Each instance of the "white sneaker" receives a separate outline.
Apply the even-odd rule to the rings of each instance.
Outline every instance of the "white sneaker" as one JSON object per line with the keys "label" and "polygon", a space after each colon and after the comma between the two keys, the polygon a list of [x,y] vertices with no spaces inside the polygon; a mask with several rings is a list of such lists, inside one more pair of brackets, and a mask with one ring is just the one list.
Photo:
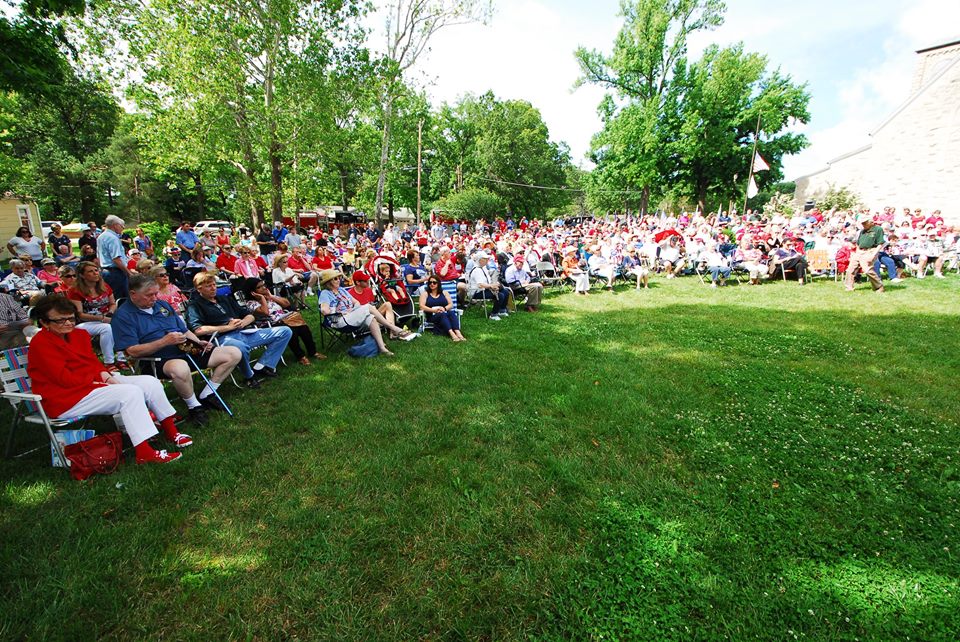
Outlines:
{"label": "white sneaker", "polygon": [[894,278],[889,281],[892,285],[894,283],[898,283],[902,282],[902,279],[900,278]]}
{"label": "white sneaker", "polygon": [[937,273],[933,275],[937,278],[944,279],[945,277],[944,275],[940,273]]}
{"label": "white sneaker", "polygon": [[500,313],[499,314],[500,317],[508,317],[510,313],[506,310],[505,310]]}
{"label": "white sneaker", "polygon": [[488,318],[490,319],[488,320],[499,321],[501,320],[501,317],[497,315],[490,315]]}
{"label": "white sneaker", "polygon": [[716,282],[711,282],[711,286],[712,288],[716,288],[718,287]]}
{"label": "white sneaker", "polygon": [[924,271],[923,273],[919,273],[917,276],[918,279],[924,279],[926,274]]}

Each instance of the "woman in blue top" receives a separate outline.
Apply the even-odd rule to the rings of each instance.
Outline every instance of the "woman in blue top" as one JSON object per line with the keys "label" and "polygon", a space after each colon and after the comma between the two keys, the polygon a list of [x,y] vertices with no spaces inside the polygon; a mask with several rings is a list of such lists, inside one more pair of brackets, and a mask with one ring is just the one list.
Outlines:
{"label": "woman in blue top", "polygon": [[459,316],[453,308],[452,302],[447,292],[442,289],[441,283],[438,277],[431,276],[421,294],[420,299],[420,307],[427,315],[427,319],[433,326],[434,332],[439,335],[448,334],[454,342],[467,341],[460,330],[460,321]]}
{"label": "woman in blue top", "polygon": [[408,250],[407,255],[409,263],[403,267],[403,277],[407,290],[411,296],[416,296],[421,287],[427,282],[428,271],[425,267],[421,265],[420,253],[416,250]]}
{"label": "woman in blue top", "polygon": [[386,327],[400,339],[409,340],[416,337],[412,333],[389,322],[383,316],[373,305],[360,305],[347,289],[341,287],[342,274],[339,270],[328,269],[321,272],[318,280],[322,289],[317,296],[321,314],[331,319],[324,321],[331,326],[338,329],[367,327],[376,342],[380,353],[389,356],[394,355],[385,345],[381,332],[381,326]]}

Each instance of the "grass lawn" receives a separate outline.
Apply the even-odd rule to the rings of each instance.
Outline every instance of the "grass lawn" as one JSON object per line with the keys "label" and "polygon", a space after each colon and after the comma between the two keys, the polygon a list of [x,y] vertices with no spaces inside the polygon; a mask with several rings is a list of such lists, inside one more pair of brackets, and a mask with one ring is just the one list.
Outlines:
{"label": "grass lawn", "polygon": [[258,392],[227,390],[238,418],[189,431],[197,440],[178,465],[122,468],[114,475],[80,483],[45,465],[48,453],[0,463],[0,639],[305,639],[360,640],[459,639],[671,639],[954,640],[960,637],[960,468],[958,460],[960,391],[960,278],[909,282],[876,296],[864,284],[852,295],[831,281],[800,288],[792,283],[710,290],[690,278],[656,282],[651,290],[548,297],[541,313],[488,322],[474,309],[464,317],[465,345],[431,336],[396,346],[397,357],[356,361],[341,354],[309,369],[293,364]]}

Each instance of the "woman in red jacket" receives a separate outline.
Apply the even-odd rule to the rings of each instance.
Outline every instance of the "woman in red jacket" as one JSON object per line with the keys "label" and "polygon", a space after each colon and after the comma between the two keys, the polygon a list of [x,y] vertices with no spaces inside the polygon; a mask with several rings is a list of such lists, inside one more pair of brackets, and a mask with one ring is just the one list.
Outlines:
{"label": "woman in red jacket", "polygon": [[166,398],[160,381],[151,376],[122,376],[111,372],[94,356],[89,333],[76,328],[76,310],[70,301],[61,295],[46,295],[38,301],[32,312],[42,328],[34,337],[29,348],[28,374],[32,381],[32,391],[42,397],[44,409],[50,417],[66,419],[83,415],[120,414],[125,429],[135,448],[137,463],[166,463],[178,459],[182,454],[154,449],[147,441],[158,433],[147,408],[157,417],[166,438],[181,448],[192,445],[191,436],[179,433],[174,423],[175,410]]}

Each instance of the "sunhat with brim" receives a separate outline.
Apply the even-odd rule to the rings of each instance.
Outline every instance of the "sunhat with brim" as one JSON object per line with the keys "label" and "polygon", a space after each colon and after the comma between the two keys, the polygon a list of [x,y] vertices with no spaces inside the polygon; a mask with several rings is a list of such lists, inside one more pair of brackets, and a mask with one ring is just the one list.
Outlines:
{"label": "sunhat with brim", "polygon": [[325,285],[329,282],[338,277],[342,278],[343,274],[338,270],[331,269],[327,269],[320,272],[319,278],[319,282],[321,286]]}

